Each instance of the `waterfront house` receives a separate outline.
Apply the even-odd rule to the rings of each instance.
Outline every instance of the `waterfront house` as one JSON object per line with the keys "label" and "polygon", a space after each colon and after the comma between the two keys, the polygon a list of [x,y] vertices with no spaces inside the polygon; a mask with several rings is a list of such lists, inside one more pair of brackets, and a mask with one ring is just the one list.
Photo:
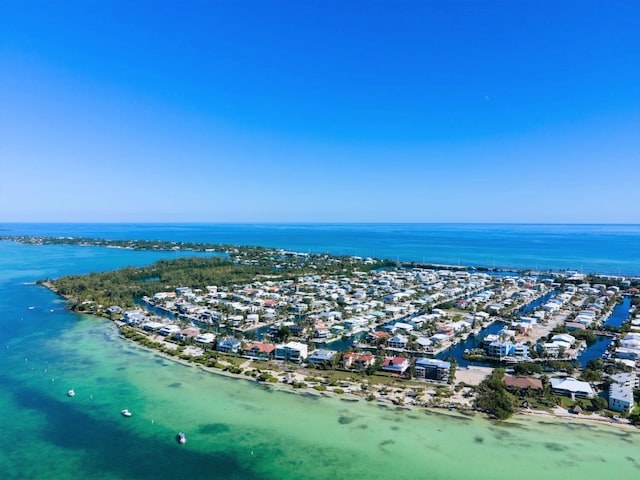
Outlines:
{"label": "waterfront house", "polygon": [[564,378],[551,378],[550,383],[551,383],[552,391],[557,394],[569,396],[573,399],[576,398],[591,398],[594,396],[594,392],[589,383],[580,381],[570,377]]}
{"label": "waterfront house", "polygon": [[369,342],[375,343],[379,343],[384,340],[388,340],[391,336],[388,332],[382,331],[375,331],[367,334],[366,339]]}
{"label": "waterfront house", "polygon": [[180,328],[178,325],[170,324],[171,325],[166,325],[159,330],[158,333],[163,336],[172,336],[175,334],[180,332]]}
{"label": "waterfront house", "polygon": [[374,365],[375,361],[374,355],[370,354],[362,354],[350,352],[344,355],[342,359],[344,367],[349,368],[353,367],[359,369],[365,369],[370,366]]}
{"label": "waterfront house", "polygon": [[385,358],[382,366],[382,370],[394,373],[400,374],[404,374],[409,367],[409,359],[402,357],[393,357],[389,358]]}
{"label": "waterfront house", "polygon": [[509,341],[504,341],[496,340],[487,345],[487,355],[491,357],[500,358],[508,356],[512,354],[515,350],[515,345]]}
{"label": "waterfront house", "polygon": [[438,345],[447,340],[450,338],[447,334],[437,333],[428,338],[433,344],[437,344]]}
{"label": "waterfront house", "polygon": [[421,336],[416,339],[416,343],[421,349],[425,350],[429,348],[433,345],[433,342],[427,338]]}
{"label": "waterfront house", "polygon": [[637,362],[640,358],[640,349],[634,348],[619,347],[615,349],[615,358],[619,359],[630,360]]}
{"label": "waterfront house", "polygon": [[233,337],[229,338],[226,338],[218,340],[216,348],[219,352],[226,353],[238,353],[240,349],[241,343],[238,339]]}
{"label": "waterfront house", "polygon": [[259,359],[265,360],[269,359],[273,356],[276,346],[273,344],[258,342],[254,342],[245,347],[243,351],[244,355]]}
{"label": "waterfront house", "polygon": [[144,317],[142,311],[138,310],[131,310],[123,312],[123,321],[130,325],[138,324],[142,322]]}
{"label": "waterfront house", "polygon": [[142,328],[146,331],[152,332],[156,332],[158,331],[165,326],[164,324],[159,322],[150,321],[146,323],[145,323]]}
{"label": "waterfront house", "polygon": [[277,345],[275,351],[275,360],[284,360],[299,363],[308,357],[308,346],[303,343],[293,341],[286,344]]}
{"label": "waterfront house", "polygon": [[320,339],[327,339],[330,335],[330,330],[326,328],[317,328],[312,332],[313,338]]}
{"label": "waterfront house", "polygon": [[331,363],[333,358],[336,354],[336,352],[331,350],[322,349],[318,349],[313,352],[308,358],[307,360],[309,364],[316,364]]}
{"label": "waterfront house", "polygon": [[114,315],[122,313],[122,311],[123,311],[121,307],[116,305],[113,305],[106,309],[106,313],[110,315]]}
{"label": "waterfront house", "polygon": [[640,379],[637,374],[633,373],[621,373],[619,374],[614,374],[609,377],[611,381],[618,384],[623,385],[629,386],[633,388],[640,388]]}
{"label": "waterfront house", "polygon": [[173,336],[175,339],[183,342],[190,339],[194,339],[200,334],[200,330],[196,327],[188,327],[181,330]]}
{"label": "waterfront house", "polygon": [[629,413],[633,410],[634,405],[633,390],[631,386],[624,385],[616,383],[611,383],[609,390],[609,409],[615,411]]}
{"label": "waterfront house", "polygon": [[429,379],[441,381],[447,381],[449,376],[451,366],[450,362],[435,359],[423,358],[417,358],[415,365],[415,378],[420,379]]}
{"label": "waterfront house", "polygon": [[398,334],[388,340],[387,345],[391,348],[400,349],[404,349],[406,346],[408,342],[408,338],[406,336]]}
{"label": "waterfront house", "polygon": [[562,346],[569,348],[575,343],[576,339],[576,338],[571,335],[567,334],[557,334],[552,337],[551,342],[558,342],[562,344]]}
{"label": "waterfront house", "polygon": [[568,331],[573,331],[584,330],[587,328],[586,325],[578,322],[566,322],[565,325]]}
{"label": "waterfront house", "polygon": [[204,344],[209,344],[213,343],[215,339],[215,335],[212,333],[202,333],[196,337],[194,341],[197,343]]}
{"label": "waterfront house", "polygon": [[530,390],[543,390],[543,385],[541,380],[535,378],[523,376],[505,376],[504,381],[506,388],[510,390],[521,390],[525,391]]}

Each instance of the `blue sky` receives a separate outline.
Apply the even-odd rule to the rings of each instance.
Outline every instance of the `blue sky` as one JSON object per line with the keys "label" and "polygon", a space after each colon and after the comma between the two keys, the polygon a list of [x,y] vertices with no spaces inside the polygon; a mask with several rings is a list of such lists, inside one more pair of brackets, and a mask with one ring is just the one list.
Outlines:
{"label": "blue sky", "polygon": [[0,221],[207,222],[494,222],[640,223],[637,201],[640,175],[640,3],[633,1],[249,1],[59,1],[3,0],[0,4]]}

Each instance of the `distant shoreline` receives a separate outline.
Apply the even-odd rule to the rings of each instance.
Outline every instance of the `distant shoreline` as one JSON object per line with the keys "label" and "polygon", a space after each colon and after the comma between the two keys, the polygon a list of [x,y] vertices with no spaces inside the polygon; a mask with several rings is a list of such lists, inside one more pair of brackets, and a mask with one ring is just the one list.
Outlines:
{"label": "distant shoreline", "polygon": [[[227,255],[236,250],[286,251],[282,248],[254,245],[239,245],[223,243],[193,242],[158,240],[124,239],[109,239],[80,236],[63,236],[59,237],[32,235],[0,235],[0,241],[11,241],[27,245],[61,245],[101,247],[143,251],[192,252],[206,252]],[[437,262],[410,260],[404,260],[373,257],[376,261],[395,262],[398,266],[410,268],[420,268],[443,269],[455,271],[474,271],[498,274],[509,273],[535,275],[560,275],[572,269],[566,269],[538,268],[534,266],[519,268],[519,267],[476,265],[469,264],[461,265]],[[624,278],[635,279],[640,278],[640,274],[616,274],[593,271],[588,271],[586,275],[593,275],[605,278]],[[547,225],[545,224],[512,224],[516,225]],[[476,225],[474,224],[446,224],[450,225]],[[343,255],[347,257],[358,257],[354,255]],[[314,255],[323,255],[323,253],[315,252]],[[361,224],[365,225],[379,225],[377,224]],[[490,225],[504,225],[502,224],[486,224]],[[379,224],[383,225],[396,225],[394,224]],[[635,226],[634,223],[627,226]],[[337,257],[342,255],[333,255]]]}

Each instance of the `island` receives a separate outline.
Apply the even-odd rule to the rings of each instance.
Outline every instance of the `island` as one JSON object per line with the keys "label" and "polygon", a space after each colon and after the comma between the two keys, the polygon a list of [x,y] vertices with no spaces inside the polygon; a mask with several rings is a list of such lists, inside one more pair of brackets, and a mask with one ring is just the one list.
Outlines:
{"label": "island", "polygon": [[1,237],[5,240],[34,244],[64,244],[118,248],[208,252],[212,255],[163,260],[144,267],[42,280],[38,282],[63,296],[75,312],[104,316],[116,323],[123,337],[177,359],[214,371],[298,389],[311,388],[325,394],[354,395],[369,401],[391,402],[404,407],[440,407],[463,413],[482,412],[501,420],[519,412],[565,414],[628,424],[640,424],[638,372],[640,353],[639,279],[565,271],[559,272],[509,272],[468,267],[401,263],[380,259],[297,252],[260,247],[153,241],[110,240],[66,237]]}

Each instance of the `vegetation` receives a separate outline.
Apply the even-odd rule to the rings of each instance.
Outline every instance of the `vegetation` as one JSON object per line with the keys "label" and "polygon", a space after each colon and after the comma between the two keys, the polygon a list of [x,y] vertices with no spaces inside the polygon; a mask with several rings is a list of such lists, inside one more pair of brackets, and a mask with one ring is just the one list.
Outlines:
{"label": "vegetation", "polygon": [[478,394],[476,403],[476,407],[480,410],[486,412],[496,419],[503,420],[509,418],[514,412],[514,398],[507,390],[503,381],[505,372],[504,369],[499,368],[493,370],[490,376],[481,382],[477,388]]}
{"label": "vegetation", "polygon": [[517,375],[527,375],[540,374],[544,371],[542,367],[539,363],[529,362],[522,362],[514,365],[514,373]]}

